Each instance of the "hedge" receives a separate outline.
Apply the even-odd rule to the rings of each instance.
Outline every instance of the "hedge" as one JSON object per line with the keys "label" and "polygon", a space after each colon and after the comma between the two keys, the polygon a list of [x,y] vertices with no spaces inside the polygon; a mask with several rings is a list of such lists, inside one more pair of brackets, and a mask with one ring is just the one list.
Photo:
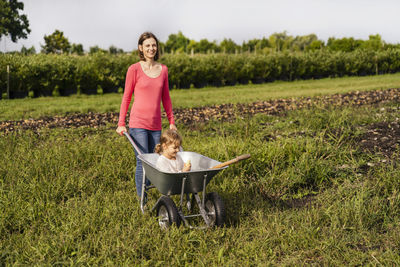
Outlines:
{"label": "hedge", "polygon": [[[349,53],[324,50],[292,53],[288,52],[274,53],[266,55],[244,53],[235,55],[229,54],[209,54],[205,55],[169,54],[164,55],[160,61],[168,66],[170,88],[188,88],[192,86],[199,88],[206,86],[218,86],[253,83],[261,83],[279,80],[288,81],[302,79],[315,79],[327,77],[360,76],[400,72],[400,49],[393,49],[378,52],[370,50],[358,50]],[[76,93],[91,94],[116,92],[124,87],[124,83],[126,71],[131,64],[138,61],[138,57],[132,54],[114,55],[102,53],[84,56],[40,54],[26,56],[18,54],[0,54],[0,88],[2,92],[6,92],[7,84],[7,65],[10,65],[10,98],[24,97],[30,95],[34,97],[53,95],[65,96]]]}

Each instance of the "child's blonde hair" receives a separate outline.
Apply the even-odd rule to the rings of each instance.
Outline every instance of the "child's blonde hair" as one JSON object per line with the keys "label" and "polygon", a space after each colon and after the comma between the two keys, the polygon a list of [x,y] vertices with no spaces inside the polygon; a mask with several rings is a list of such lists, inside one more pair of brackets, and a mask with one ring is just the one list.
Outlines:
{"label": "child's blonde hair", "polygon": [[155,150],[156,153],[161,154],[163,151],[163,145],[165,145],[167,146],[171,144],[175,144],[177,146],[181,146],[182,142],[182,138],[179,133],[175,130],[171,130],[171,129],[163,132],[160,138],[160,143],[156,145]]}

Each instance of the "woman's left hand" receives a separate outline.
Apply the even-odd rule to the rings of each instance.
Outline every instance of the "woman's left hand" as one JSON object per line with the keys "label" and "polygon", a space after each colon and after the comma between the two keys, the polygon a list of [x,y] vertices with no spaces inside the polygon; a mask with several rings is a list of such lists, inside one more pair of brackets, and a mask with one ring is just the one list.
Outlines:
{"label": "woman's left hand", "polygon": [[170,124],[170,130],[174,130],[177,131],[177,127],[173,124]]}

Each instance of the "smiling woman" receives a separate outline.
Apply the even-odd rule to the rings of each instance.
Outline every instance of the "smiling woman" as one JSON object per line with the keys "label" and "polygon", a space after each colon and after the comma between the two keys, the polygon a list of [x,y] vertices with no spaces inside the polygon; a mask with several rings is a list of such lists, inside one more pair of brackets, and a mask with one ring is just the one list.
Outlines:
{"label": "smiling woman", "polygon": [[[168,76],[168,70],[166,66],[158,62],[159,54],[159,42],[155,35],[149,32],[145,32],[140,37],[138,43],[138,49],[140,61],[134,64],[129,67],[126,76],[124,93],[121,104],[118,125],[116,130],[118,134],[123,135],[127,130],[125,126],[125,119],[133,93],[134,95],[134,101],[130,112],[129,125],[129,134],[138,146],[142,153],[152,153],[155,147],[159,142],[162,127],[161,118],[161,111],[160,104],[162,103],[170,124],[170,129],[176,130],[169,91]],[[137,156],[139,152],[135,151],[137,164],[135,178],[138,197],[142,196],[141,188],[143,176],[142,163]]]}

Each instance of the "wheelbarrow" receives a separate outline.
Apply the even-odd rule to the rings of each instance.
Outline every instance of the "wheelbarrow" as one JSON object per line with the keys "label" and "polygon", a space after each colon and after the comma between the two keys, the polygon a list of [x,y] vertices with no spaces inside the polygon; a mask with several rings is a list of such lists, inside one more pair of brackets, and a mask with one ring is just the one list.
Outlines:
{"label": "wheelbarrow", "polygon": [[[155,153],[142,153],[129,134],[125,131],[124,134],[137,152],[139,158],[142,162],[143,172],[142,187],[142,192],[140,198],[140,207],[143,214],[147,209],[144,200],[145,191],[155,187],[162,195],[156,202],[150,211],[156,213],[160,227],[165,229],[174,224],[179,227],[182,221],[186,227],[195,228],[204,228],[216,226],[223,226],[225,222],[225,207],[222,198],[215,192],[206,193],[206,187],[211,180],[217,173],[226,168],[231,164],[240,160],[250,157],[250,155],[244,155],[233,160],[223,163],[194,152],[182,151],[178,152],[184,162],[191,161],[191,171],[187,172],[170,173],[161,171],[156,168],[156,164],[159,154]],[[187,219],[200,217],[205,221],[205,226],[200,227],[192,226]],[[178,207],[170,196],[181,195]],[[146,185],[146,178],[150,181],[151,185]],[[194,212],[196,204],[198,208],[198,212]],[[184,215],[184,210],[188,211]]]}

